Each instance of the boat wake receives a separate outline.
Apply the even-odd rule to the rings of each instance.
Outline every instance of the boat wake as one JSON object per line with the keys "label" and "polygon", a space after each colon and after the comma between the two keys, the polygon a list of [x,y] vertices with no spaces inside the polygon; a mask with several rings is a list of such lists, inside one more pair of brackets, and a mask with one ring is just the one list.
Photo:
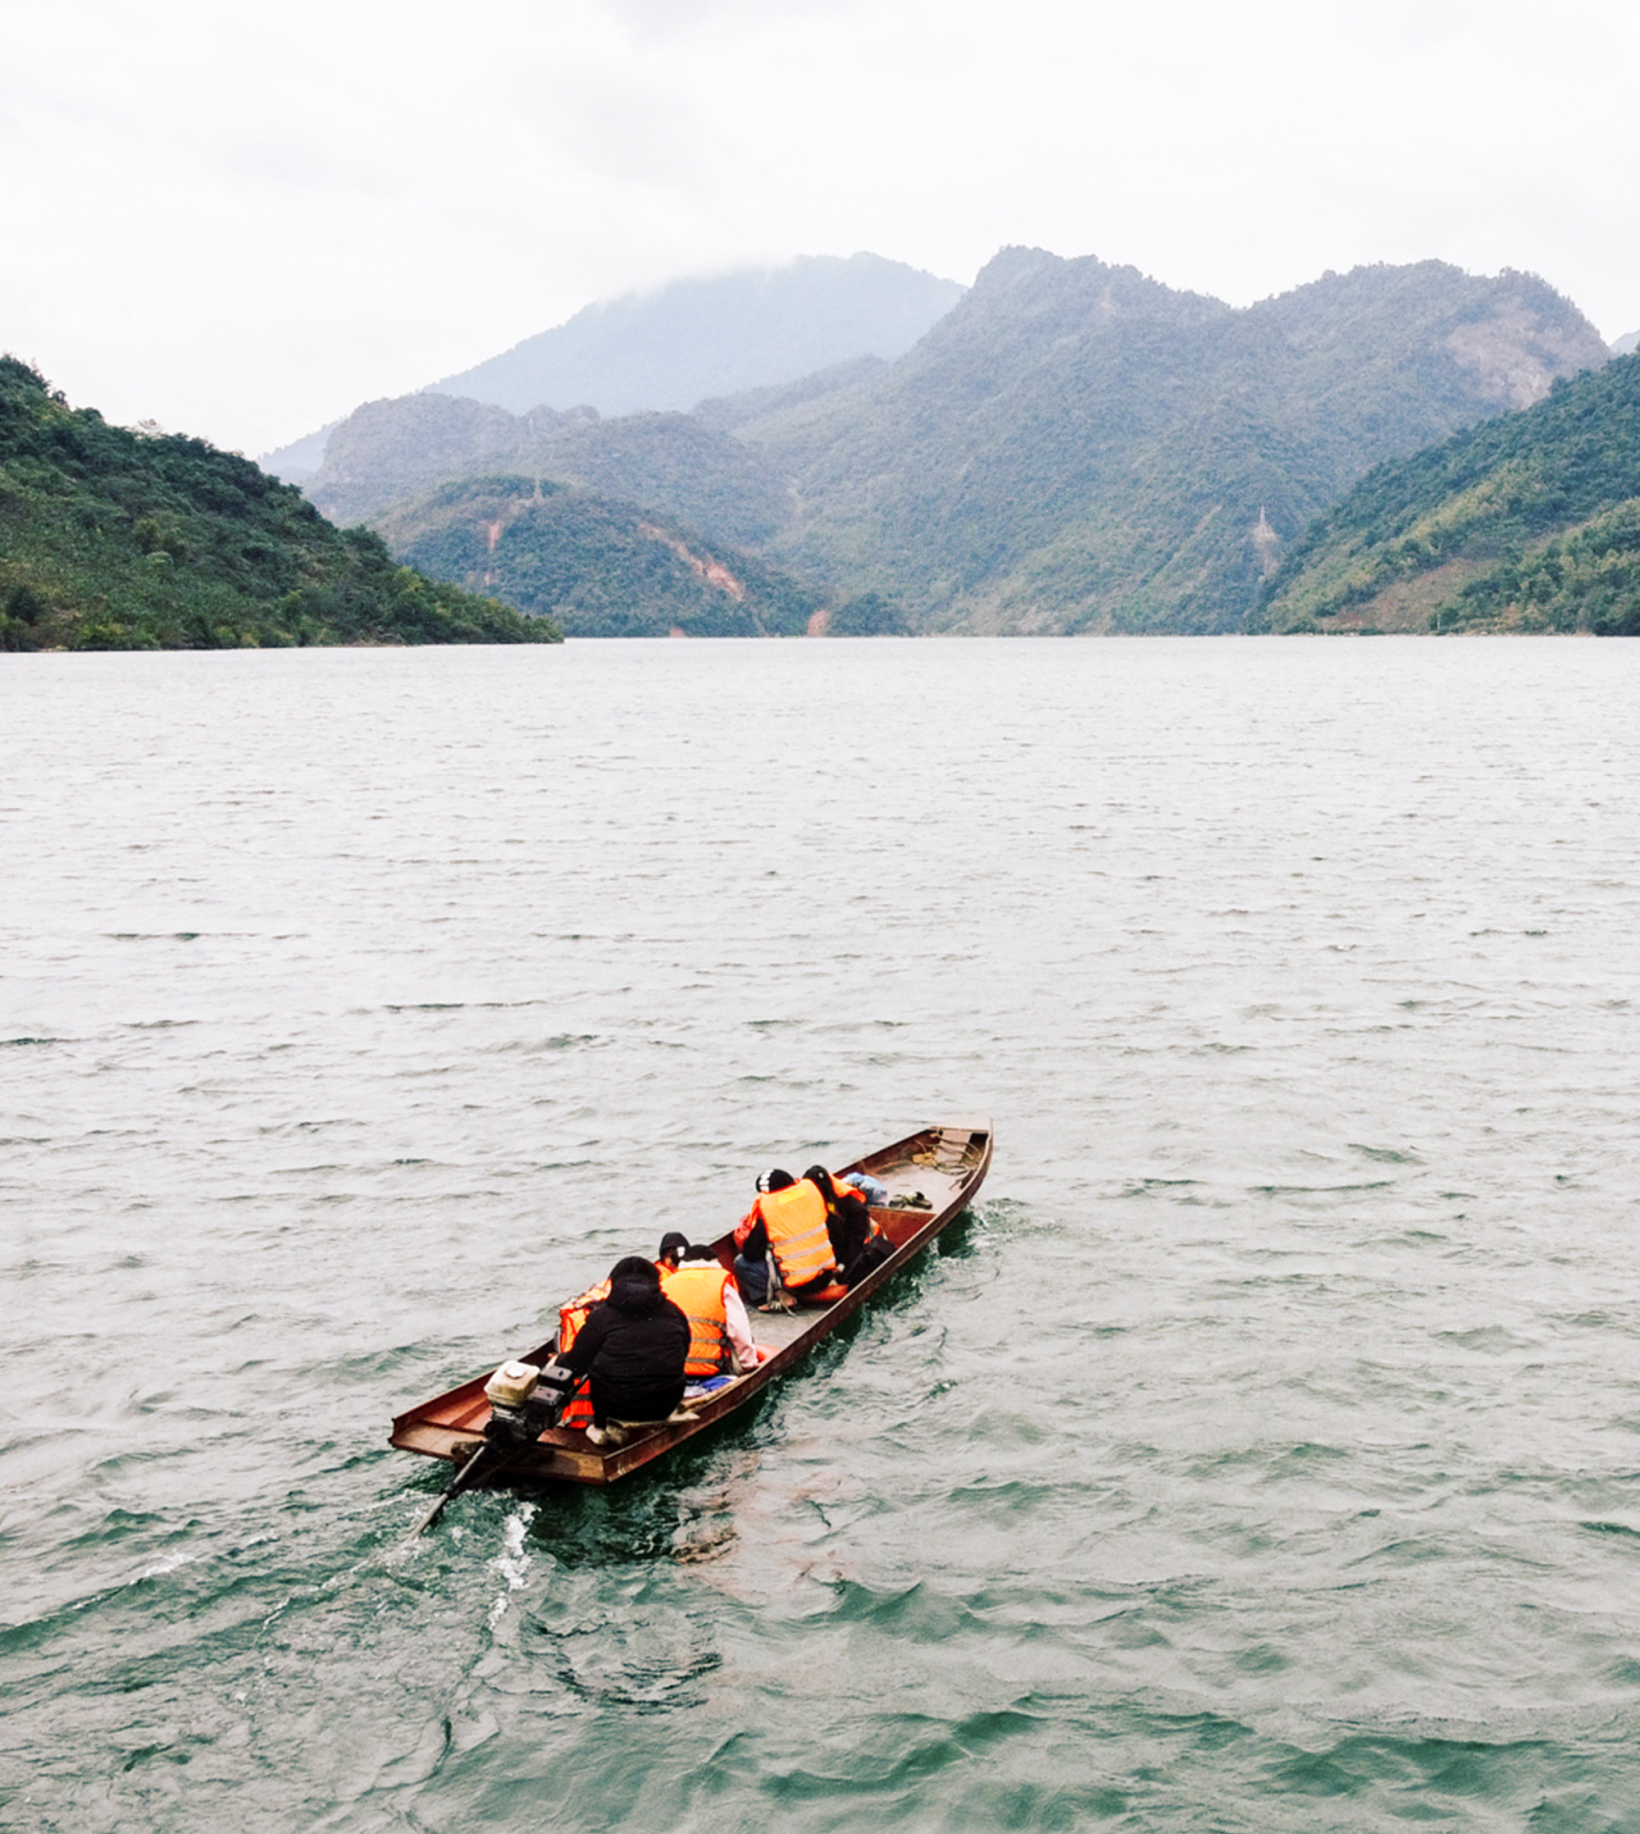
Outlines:
{"label": "boat wake", "polygon": [[507,1590],[498,1595],[491,1606],[487,1622],[492,1633],[499,1625],[508,1610],[512,1594],[525,1584],[533,1559],[525,1550],[525,1534],[535,1510],[532,1505],[522,1505],[505,1520],[503,1536],[503,1550],[493,1564],[506,1582]]}

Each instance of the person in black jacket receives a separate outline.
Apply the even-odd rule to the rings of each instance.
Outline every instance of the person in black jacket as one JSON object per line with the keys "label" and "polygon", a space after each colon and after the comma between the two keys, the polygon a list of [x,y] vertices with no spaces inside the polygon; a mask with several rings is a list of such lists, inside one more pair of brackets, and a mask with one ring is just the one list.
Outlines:
{"label": "person in black jacket", "polygon": [[664,1420],[682,1402],[691,1332],[685,1313],[662,1293],[657,1266],[643,1257],[629,1256],[617,1263],[611,1273],[609,1296],[593,1308],[563,1360],[575,1377],[589,1376],[593,1420],[587,1436],[594,1444],[619,1443],[622,1428],[608,1423]]}

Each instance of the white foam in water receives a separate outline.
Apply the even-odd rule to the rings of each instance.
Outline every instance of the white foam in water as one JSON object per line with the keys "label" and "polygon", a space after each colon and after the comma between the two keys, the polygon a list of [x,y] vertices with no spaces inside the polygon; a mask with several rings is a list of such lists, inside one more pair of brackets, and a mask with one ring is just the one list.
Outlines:
{"label": "white foam in water", "polygon": [[496,1628],[507,1611],[511,1595],[524,1585],[533,1561],[524,1548],[525,1533],[534,1508],[522,1506],[505,1520],[502,1550],[494,1565],[507,1583],[507,1591],[497,1596],[489,1612],[488,1625],[492,1631]]}
{"label": "white foam in water", "polygon": [[192,1562],[198,1558],[197,1553],[187,1552],[178,1552],[144,1569],[138,1579],[146,1579],[162,1576]]}

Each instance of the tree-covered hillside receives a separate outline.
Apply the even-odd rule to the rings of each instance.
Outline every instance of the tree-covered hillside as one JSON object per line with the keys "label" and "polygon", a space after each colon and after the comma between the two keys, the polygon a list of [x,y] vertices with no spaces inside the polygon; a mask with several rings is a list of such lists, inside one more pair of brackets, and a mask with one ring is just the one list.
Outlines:
{"label": "tree-covered hillside", "polygon": [[877,590],[902,601],[926,628],[977,631],[1208,631],[1241,629],[1284,545],[1371,465],[1545,393],[1554,378],[1606,360],[1605,345],[1573,306],[1530,275],[1477,279],[1438,262],[1333,275],[1245,311],[1170,289],[1127,269],[1014,248],[994,259],[966,298],[909,354],[862,388],[785,408],[737,428],[790,483],[797,510],[765,552],[835,593]]}
{"label": "tree-covered hillside", "polygon": [[150,436],[110,425],[92,409],[73,410],[31,367],[5,356],[0,359],[0,649],[190,648],[351,643],[541,642],[558,640],[558,630],[489,599],[440,584],[394,562],[378,537],[365,529],[338,530],[298,493],[239,457],[185,436]]}
{"label": "tree-covered hillside", "polygon": [[301,488],[322,513],[343,525],[366,519],[452,479],[504,472],[541,471],[544,456],[578,417],[546,409],[520,416],[478,401],[425,392],[363,404],[333,429],[321,465]]}
{"label": "tree-covered hillside", "polygon": [[[528,613],[548,614],[572,637],[658,636],[736,637],[804,635],[822,607],[819,599],[764,561],[702,538],[629,504],[616,503],[573,487],[519,475],[462,480],[378,518],[377,525],[397,556],[474,591],[492,592]],[[852,630],[868,608],[850,607],[836,634]]]}
{"label": "tree-covered hillside", "polygon": [[1276,631],[1435,630],[1589,631],[1640,636],[1640,356],[1629,355],[1553,388],[1547,399],[1526,410],[1474,427],[1416,455],[1379,466],[1311,526],[1269,583],[1256,625]]}
{"label": "tree-covered hillside", "polygon": [[825,397],[863,388],[873,382],[889,365],[881,359],[868,356],[819,370],[790,383],[768,385],[741,391],[730,395],[703,399],[693,410],[693,416],[707,426],[728,433],[756,421],[765,420]]}
{"label": "tree-covered hillside", "polygon": [[694,417],[676,413],[639,414],[613,420],[541,409],[519,416],[477,402],[426,393],[367,404],[335,430],[322,468],[303,488],[321,510],[338,521],[379,521],[392,509],[449,481],[507,473],[574,485],[599,495],[642,505],[730,546],[755,548],[771,540],[789,513],[786,486],[776,471],[755,451]]}

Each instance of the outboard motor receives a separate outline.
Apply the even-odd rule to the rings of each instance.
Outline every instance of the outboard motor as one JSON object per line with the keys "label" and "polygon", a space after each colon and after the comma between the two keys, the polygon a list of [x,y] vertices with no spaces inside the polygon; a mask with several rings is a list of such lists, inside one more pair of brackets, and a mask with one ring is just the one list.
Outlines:
{"label": "outboard motor", "polygon": [[491,1411],[484,1436],[493,1442],[520,1445],[534,1443],[543,1431],[551,1427],[574,1389],[574,1379],[567,1367],[556,1361],[542,1367],[511,1360],[495,1371],[484,1389]]}

